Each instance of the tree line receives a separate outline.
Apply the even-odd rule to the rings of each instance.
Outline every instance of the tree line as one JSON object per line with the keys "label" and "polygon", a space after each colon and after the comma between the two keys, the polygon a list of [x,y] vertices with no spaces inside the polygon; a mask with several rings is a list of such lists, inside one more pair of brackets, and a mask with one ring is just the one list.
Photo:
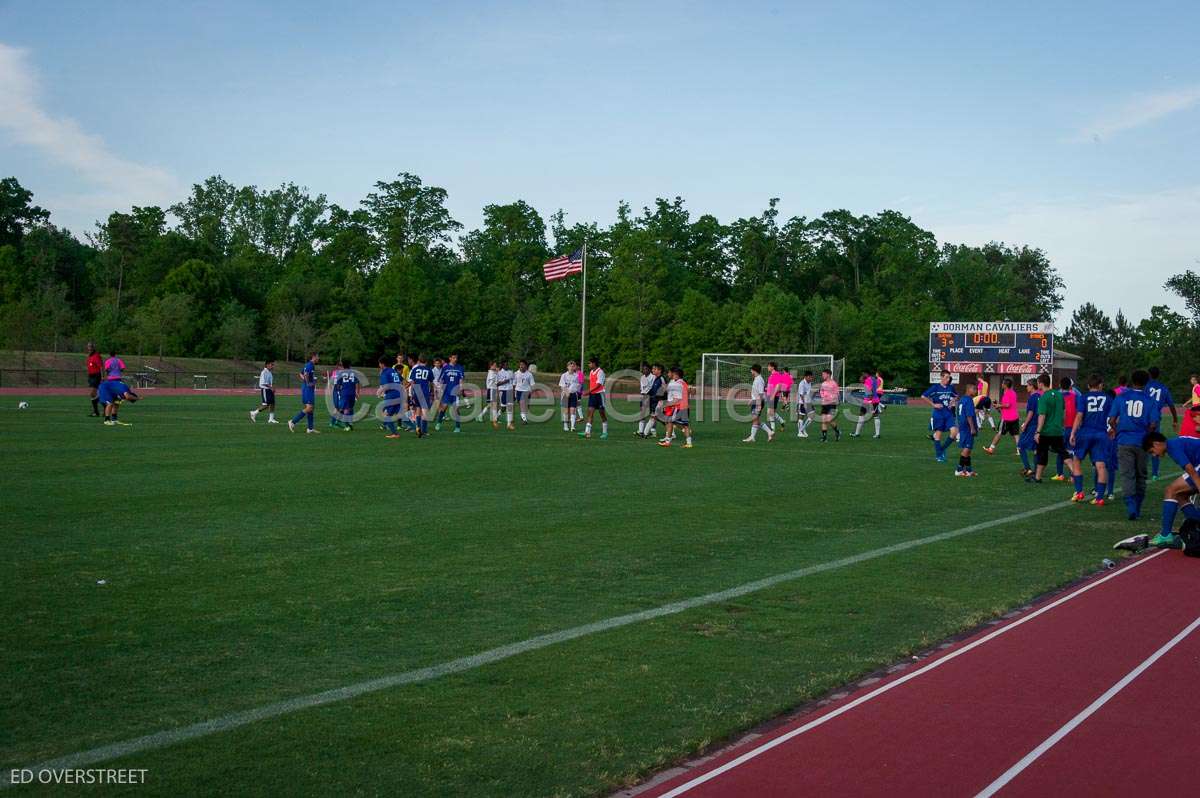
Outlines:
{"label": "tree line", "polygon": [[[1063,282],[1042,251],[1028,246],[942,244],[898,211],[859,216],[839,209],[811,218],[781,219],[775,198],[757,215],[725,223],[710,214],[694,215],[677,196],[637,210],[622,202],[611,225],[569,221],[562,209],[545,218],[523,200],[485,206],[481,228],[465,232],[446,207],[447,192],[405,172],[379,183],[351,210],[291,183],[265,190],[210,177],[170,207],[137,207],[113,212],[82,240],[55,225],[14,177],[0,181],[0,334],[7,349],[78,350],[85,339],[133,355],[291,358],[311,349],[360,363],[382,351],[458,352],[474,370],[500,354],[557,367],[579,354],[580,279],[545,282],[540,268],[548,258],[588,245],[588,351],[615,367],[651,360],[697,369],[703,351],[813,352],[843,355],[853,367],[881,367],[895,384],[922,385],[926,379],[929,320],[1038,320],[1052,318],[1061,311]],[[1126,341],[1080,310],[1071,322],[1088,362]],[[1178,321],[1155,317],[1142,325]],[[1195,334],[1196,316],[1185,325]]]}

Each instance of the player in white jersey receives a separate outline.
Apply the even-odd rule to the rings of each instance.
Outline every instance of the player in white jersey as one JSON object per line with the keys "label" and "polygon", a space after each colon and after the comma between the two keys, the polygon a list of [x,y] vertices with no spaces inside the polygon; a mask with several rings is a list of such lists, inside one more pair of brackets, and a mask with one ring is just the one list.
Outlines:
{"label": "player in white jersey", "polygon": [[640,415],[635,433],[636,437],[645,437],[644,431],[648,422],[652,417],[651,398],[654,388],[655,379],[653,374],[651,365],[647,362],[643,361],[640,368],[641,373],[639,381]]}
{"label": "player in white jersey", "polygon": [[[513,376],[513,384],[516,398],[515,403],[518,407],[522,424],[528,425],[528,409],[534,383],[535,375],[529,369],[530,363],[522,358],[519,362],[519,368]],[[512,429],[511,412],[509,418],[509,428]]]}
{"label": "player in white jersey", "polygon": [[[512,395],[513,381],[513,372],[508,369],[508,363],[506,359],[501,359],[496,379],[496,389],[499,396],[499,404],[506,417],[508,431],[515,429],[513,422]],[[500,424],[494,417],[492,426],[498,430]]]}
{"label": "player in white jersey", "polygon": [[689,416],[689,387],[683,377],[682,369],[675,367],[670,370],[671,380],[667,386],[666,400],[660,408],[660,418],[666,425],[665,437],[657,443],[662,447],[670,447],[674,434],[674,429],[677,425],[683,428],[685,435],[685,448],[693,448],[693,436]]}
{"label": "player in white jersey", "polygon": [[812,386],[813,375],[812,371],[806,371],[796,386],[796,411],[797,437],[808,438],[807,429],[813,418],[812,405],[813,384]]}
{"label": "player in white jersey", "polygon": [[[494,426],[496,424],[498,415],[498,403],[497,380],[499,371],[497,363],[493,359],[489,364],[485,382],[486,398],[486,406],[490,411],[492,421]],[[479,413],[478,421],[482,422],[486,420],[487,411]]]}
{"label": "player in white jersey", "polygon": [[441,375],[445,361],[439,357],[433,359],[432,374],[433,383],[432,388],[434,396],[434,407],[439,407],[442,391]]}
{"label": "player in white jersey", "polygon": [[578,376],[578,366],[575,361],[570,361],[566,371],[560,375],[559,386],[561,397],[563,431],[574,431],[576,422],[578,417],[577,413],[581,386]]}
{"label": "player in white jersey", "polygon": [[750,435],[742,441],[749,443],[754,442],[761,426],[765,426],[768,443],[774,438],[774,430],[769,421],[765,425],[760,421],[764,412],[766,401],[766,381],[762,374],[762,367],[758,364],[753,364],[750,369],[753,376],[751,388],[751,409],[752,423]]}
{"label": "player in white jersey", "polygon": [[273,387],[273,370],[275,362],[269,359],[264,365],[259,378],[258,385],[260,392],[260,406],[256,409],[249,412],[251,422],[256,422],[257,415],[263,410],[269,410],[268,424],[279,424],[275,417],[275,397]]}

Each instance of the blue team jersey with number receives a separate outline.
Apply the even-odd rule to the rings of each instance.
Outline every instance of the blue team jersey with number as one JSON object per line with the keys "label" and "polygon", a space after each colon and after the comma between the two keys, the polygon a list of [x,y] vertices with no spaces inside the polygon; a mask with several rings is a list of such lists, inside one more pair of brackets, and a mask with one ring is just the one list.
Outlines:
{"label": "blue team jersey with number", "polygon": [[941,404],[941,408],[935,406],[932,410],[935,417],[941,414],[950,415],[954,412],[951,406],[957,395],[952,385],[943,386],[939,383],[931,386],[921,395],[930,400],[933,405]]}
{"label": "blue team jersey with number", "polygon": [[1116,441],[1118,445],[1140,446],[1146,434],[1152,431],[1160,415],[1160,411],[1156,401],[1144,391],[1139,389],[1128,389],[1114,399],[1108,417],[1117,419],[1117,430]]}
{"label": "blue team jersey with number", "polygon": [[977,421],[975,415],[975,402],[973,398],[967,395],[960,397],[957,411],[958,425],[961,434],[973,435]]}
{"label": "blue team jersey with number", "polygon": [[1102,391],[1090,391],[1077,401],[1077,412],[1083,416],[1080,429],[1081,432],[1107,434],[1108,426],[1108,414],[1109,404],[1112,400],[1108,394]]}
{"label": "blue team jersey with number", "polygon": [[1200,466],[1200,438],[1189,436],[1183,436],[1168,440],[1166,447],[1166,454],[1182,468],[1186,469],[1189,465],[1194,468]]}
{"label": "blue team jersey with number", "polygon": [[311,386],[315,385],[315,365],[311,360],[306,362],[301,371],[302,383],[307,386]]}
{"label": "blue team jersey with number", "polygon": [[465,378],[465,371],[462,365],[456,364],[448,364],[444,366],[440,375],[440,381],[444,386],[444,393],[450,393],[456,396],[458,388]]}
{"label": "blue team jersey with number", "polygon": [[400,394],[401,386],[401,378],[394,368],[389,366],[382,369],[379,376],[380,384],[389,398],[394,398]]}
{"label": "blue team jersey with number", "polygon": [[1155,401],[1158,405],[1161,413],[1161,408],[1168,406],[1173,406],[1175,403],[1168,387],[1160,381],[1156,380],[1152,380],[1147,383],[1145,390]]}
{"label": "blue team jersey with number", "polygon": [[412,384],[413,389],[428,398],[430,396],[432,375],[432,369],[428,366],[424,364],[418,364],[413,366],[409,373],[409,379]]}
{"label": "blue team jersey with number", "polygon": [[339,373],[338,384],[340,390],[340,394],[343,400],[350,400],[356,397],[359,383],[355,374],[352,370],[348,369]]}

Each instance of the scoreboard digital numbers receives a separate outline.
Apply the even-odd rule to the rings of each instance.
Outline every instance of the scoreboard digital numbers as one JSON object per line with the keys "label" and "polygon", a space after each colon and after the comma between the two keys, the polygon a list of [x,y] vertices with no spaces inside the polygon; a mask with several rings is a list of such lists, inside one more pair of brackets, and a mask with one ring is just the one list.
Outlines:
{"label": "scoreboard digital numbers", "polygon": [[930,326],[930,358],[931,372],[944,370],[954,373],[971,373],[1022,374],[1049,373],[1053,364],[1054,350],[1053,344],[1054,330],[1053,324],[1048,322],[932,322]]}

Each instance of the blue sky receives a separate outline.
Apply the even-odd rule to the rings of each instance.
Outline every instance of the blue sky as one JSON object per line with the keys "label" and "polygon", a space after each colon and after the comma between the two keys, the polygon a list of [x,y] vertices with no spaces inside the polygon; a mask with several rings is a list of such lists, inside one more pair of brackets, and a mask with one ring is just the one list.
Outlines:
{"label": "blue sky", "polygon": [[1068,281],[1066,314],[1084,300],[1138,318],[1167,298],[1161,282],[1200,261],[1200,49],[1200,3],[978,3],[790,3],[394,3],[110,2],[32,4],[0,0],[0,173],[17,175],[59,223],[81,233],[112,209],[172,202],[209,174],[266,188],[289,179],[351,207],[379,180],[407,170],[449,190],[452,213],[471,229],[487,203],[525,199],[547,216],[561,206],[572,220],[611,221],[620,199],[640,207],[660,196],[682,196],[694,214],[710,212],[725,220],[758,212],[776,195],[785,217],[845,207],[859,214],[898,209],[945,241],[979,243],[994,239],[1043,247]]}

